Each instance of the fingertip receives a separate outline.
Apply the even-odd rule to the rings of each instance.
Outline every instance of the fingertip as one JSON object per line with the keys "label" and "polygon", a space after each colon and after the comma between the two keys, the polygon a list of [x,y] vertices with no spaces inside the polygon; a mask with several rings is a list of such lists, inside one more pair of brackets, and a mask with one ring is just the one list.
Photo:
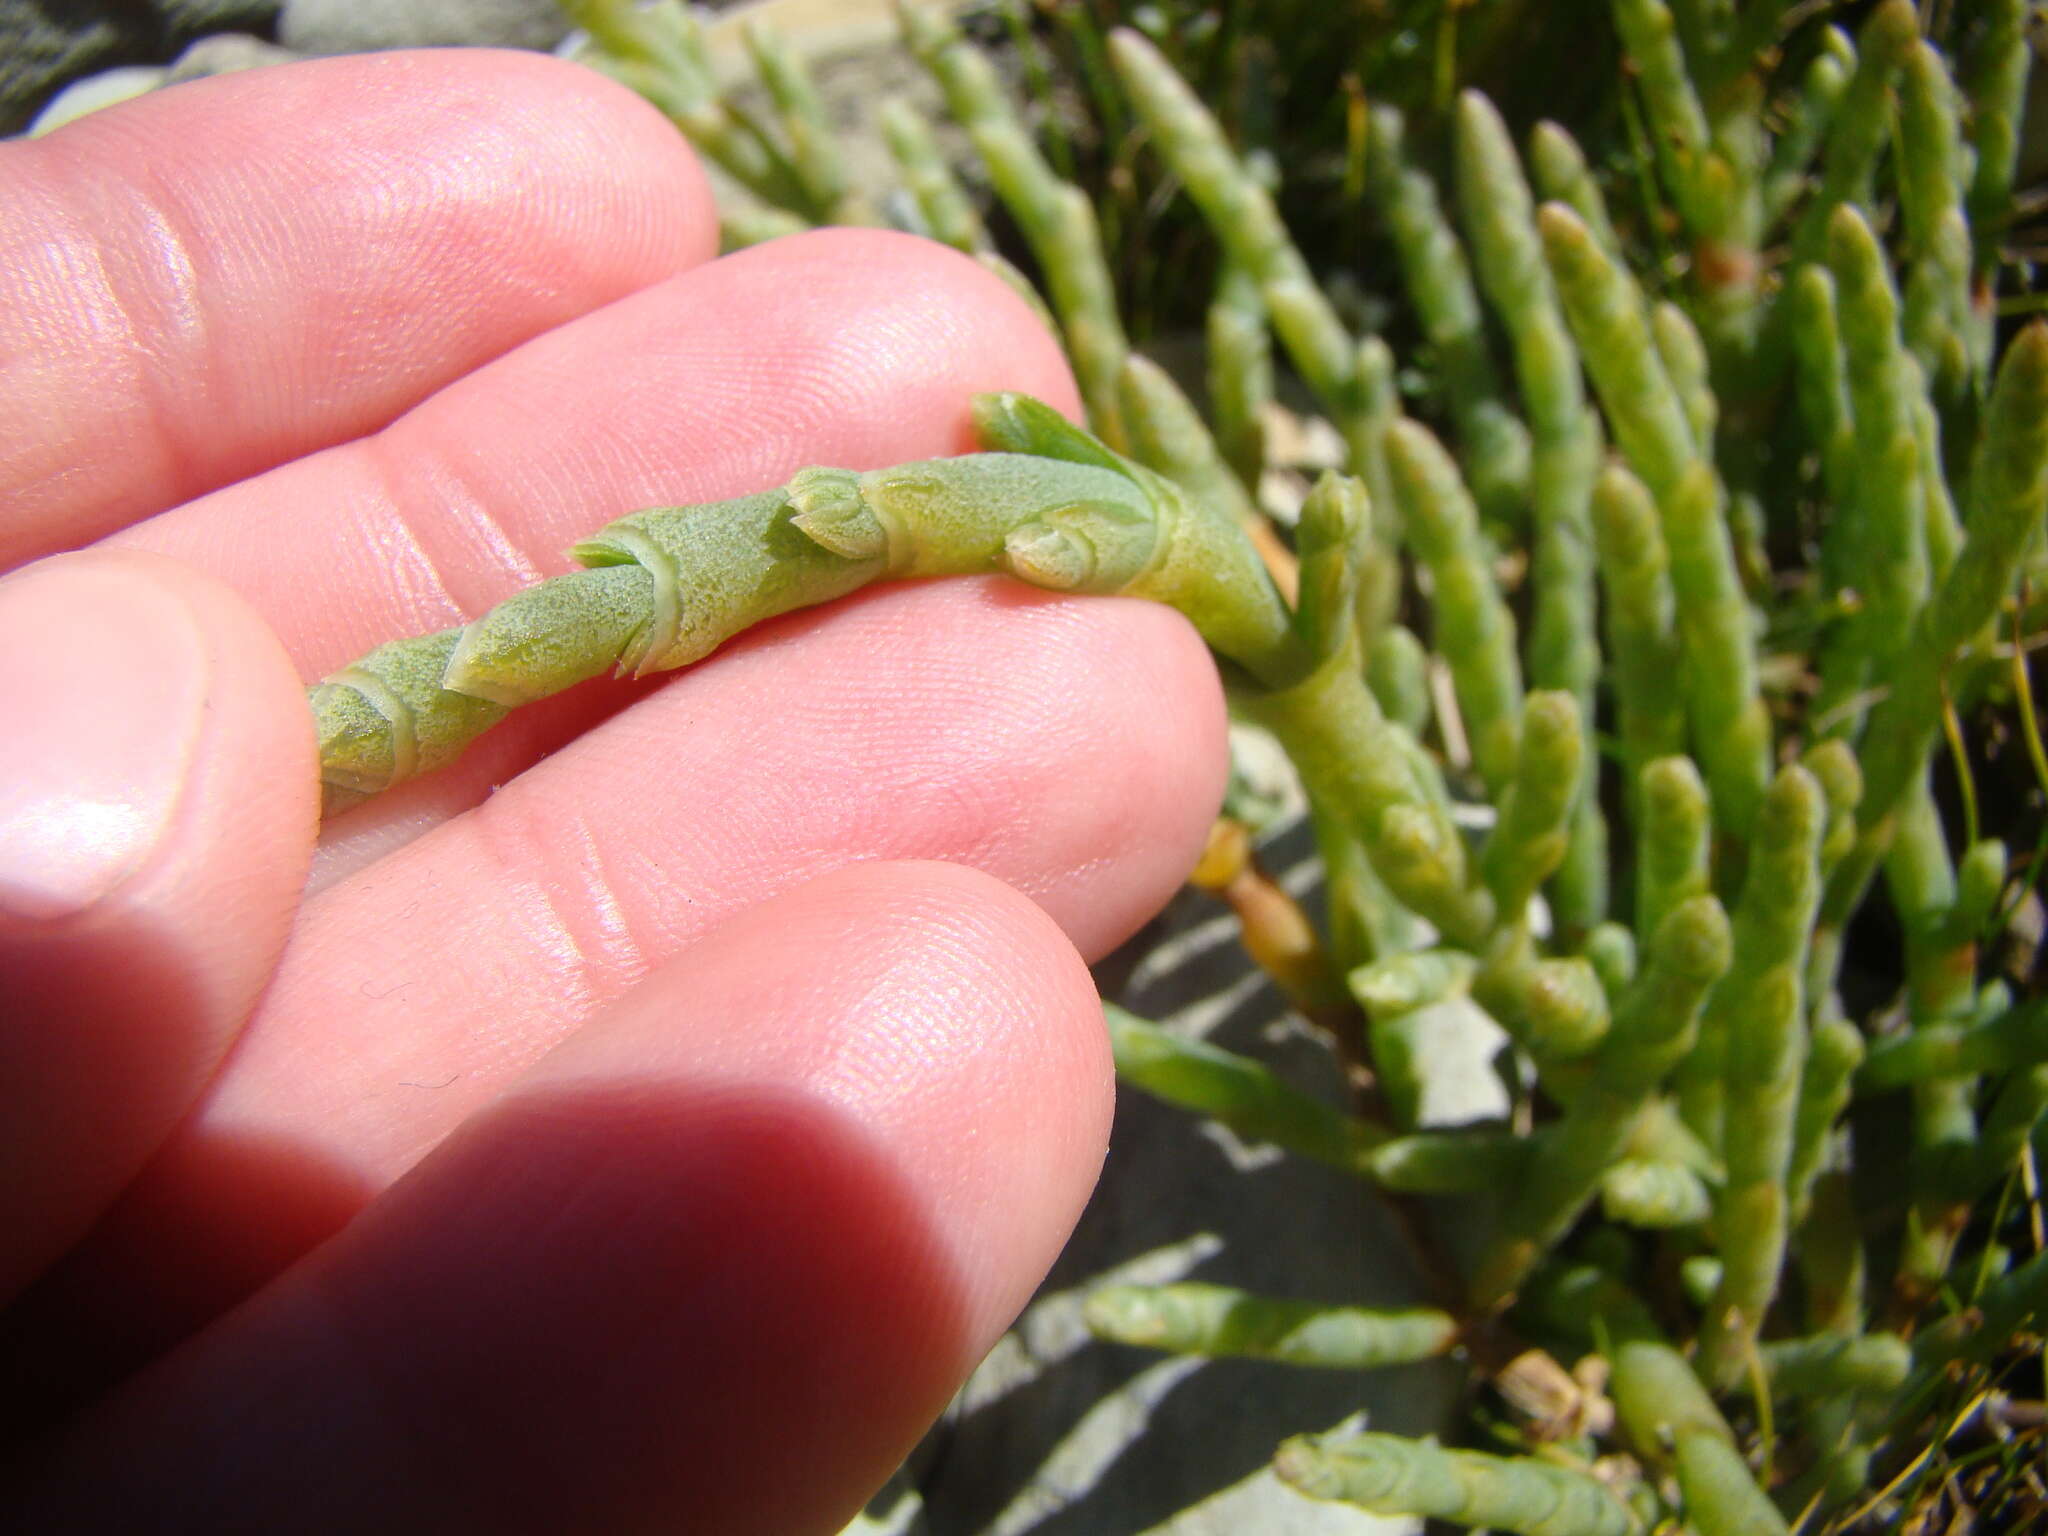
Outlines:
{"label": "fingertip", "polygon": [[[464,253],[464,235],[493,220],[506,242],[473,253],[505,258],[521,239],[567,285],[590,284],[594,303],[709,259],[718,253],[718,220],[710,180],[684,136],[644,96],[594,69],[542,53],[504,48],[418,48],[340,55],[200,78],[85,116],[20,148],[49,159],[48,178],[125,175],[148,195],[179,198],[178,211],[207,233],[262,177],[305,206],[282,209],[287,239],[317,236],[324,217],[350,208],[390,225],[389,238],[431,234],[414,254],[433,264]],[[416,273],[455,300],[455,270]],[[307,249],[290,253],[307,262],[335,261],[339,255]],[[604,242],[580,265],[575,259],[578,240]],[[381,178],[382,205],[361,206]],[[530,294],[542,272],[518,274]],[[280,140],[279,123],[290,123],[295,134]],[[407,206],[431,197],[446,207]],[[471,272],[471,283],[504,274]]]}
{"label": "fingertip", "polygon": [[1089,684],[1101,690],[1096,719],[1109,739],[1096,749],[1117,768],[1100,792],[1106,797],[1105,845],[1116,850],[1125,899],[1113,906],[1092,911],[1079,902],[1057,908],[1084,955],[1093,963],[1127,939],[1164,906],[1198,862],[1223,801],[1230,773],[1229,714],[1214,656],[1185,616],[1159,602],[1117,598],[1101,622],[1114,630],[1099,648],[1115,660],[1113,673]]}
{"label": "fingertip", "polygon": [[875,863],[825,874],[724,924],[555,1052],[329,1243],[83,1421],[39,1470],[38,1509],[170,1508],[194,1528],[302,1528],[679,1529],[774,1533],[838,1531],[907,1453],[1052,1262],[1099,1170],[1109,1119],[1109,1063],[1100,1009],[1080,959],[1035,904],[975,871],[925,863]]}
{"label": "fingertip", "polygon": [[714,256],[718,222],[706,176],[680,134],[635,94],[581,66],[513,51],[438,49],[313,60],[199,80],[94,113],[43,139],[0,146],[0,353],[33,360],[36,386],[0,403],[0,494],[10,505],[0,536],[0,565],[84,544],[201,493],[383,427],[422,399],[524,341]]}
{"label": "fingertip", "polygon": [[848,865],[815,877],[732,918],[649,977],[604,1020],[560,1045],[513,1094],[546,1093],[562,1083],[645,1082],[665,1076],[699,1082],[762,1082],[831,1102],[851,1115],[897,1169],[949,1253],[948,1269],[961,1277],[962,1371],[1006,1328],[1056,1254],[1101,1168],[1113,1105],[1112,1066],[1094,982],[1072,942],[1042,906],[994,876],[964,865],[926,860],[883,860]]}
{"label": "fingertip", "polygon": [[[785,287],[796,316],[815,316],[812,327],[797,326],[778,336],[772,359],[799,389],[783,398],[821,417],[800,423],[828,442],[834,434],[823,415],[863,422],[875,436],[875,454],[849,441],[846,462],[858,467],[899,455],[906,424],[942,424],[944,452],[968,452],[976,446],[968,403],[974,393],[1008,389],[1037,396],[1077,421],[1084,411],[1062,348],[1033,309],[994,272],[964,253],[924,237],[884,229],[829,227],[770,241],[724,258],[736,270]],[[805,377],[829,380],[842,397],[805,397],[800,385]],[[879,387],[873,399],[843,399],[848,384],[859,390],[868,379]]]}
{"label": "fingertip", "polygon": [[28,566],[0,585],[0,717],[10,723],[10,750],[0,757],[0,993],[0,1079],[9,1083],[10,1113],[0,1125],[0,1203],[15,1237],[0,1265],[2,1295],[83,1228],[190,1106],[253,1004],[281,948],[308,861],[317,817],[310,732],[301,691],[280,645],[242,600],[210,577],[157,556],[95,551]]}

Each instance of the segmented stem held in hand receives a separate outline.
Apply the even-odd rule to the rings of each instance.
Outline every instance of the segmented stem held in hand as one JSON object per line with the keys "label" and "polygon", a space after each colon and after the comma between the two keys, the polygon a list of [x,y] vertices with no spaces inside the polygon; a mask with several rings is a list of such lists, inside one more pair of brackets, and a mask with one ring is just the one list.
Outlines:
{"label": "segmented stem held in hand", "polygon": [[1028,396],[994,395],[975,399],[981,438],[1001,451],[868,471],[803,470],[784,487],[717,504],[641,511],[612,524],[574,549],[587,568],[520,592],[469,625],[382,647],[311,690],[330,811],[446,762],[510,709],[607,672],[638,676],[687,665],[765,618],[834,599],[877,579],[1002,571],[1053,590],[1142,595],[1194,610],[1212,646],[1253,673],[1300,670],[1287,612],[1234,521],[1183,496],[1169,481],[1113,453]]}

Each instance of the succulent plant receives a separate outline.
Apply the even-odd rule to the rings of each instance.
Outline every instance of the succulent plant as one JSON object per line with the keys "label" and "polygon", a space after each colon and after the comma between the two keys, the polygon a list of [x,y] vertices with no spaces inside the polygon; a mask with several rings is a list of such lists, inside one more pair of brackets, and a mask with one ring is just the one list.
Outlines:
{"label": "succulent plant", "polygon": [[[1498,1384],[1536,1349],[1601,1367],[1613,1412],[1513,1425],[1528,1455],[1503,1457],[1378,1434],[1298,1437],[1278,1450],[1280,1476],[1311,1496],[1529,1533],[1648,1530],[1673,1517],[1705,1536],[1859,1520],[1871,1466],[1915,1474],[1914,1449],[1946,1433],[1949,1372],[1981,1371],[2048,1315],[2048,1268],[2029,1168],[2048,1097],[2048,1002],[1993,975],[1989,947],[2038,880],[2048,775],[2025,661],[2048,584],[2048,322],[2002,327],[2000,288],[2031,277],[2004,253],[2028,60],[2022,0],[1989,0],[1930,39],[1908,0],[1871,6],[1854,39],[1797,4],[1612,0],[1629,74],[1613,90],[1633,144],[1582,146],[1556,123],[1535,124],[1525,158],[1489,99],[1468,91],[1444,114],[1451,179],[1440,187],[1392,104],[1351,113],[1361,191],[1398,253],[1409,369],[1381,334],[1360,334],[1281,216],[1272,158],[1242,149],[1156,45],[1062,14],[1100,68],[1090,89],[1141,132],[1214,235],[1217,278],[1209,319],[1208,421],[1170,374],[1132,348],[1092,200],[1060,173],[985,55],[941,14],[905,8],[904,34],[976,158],[965,176],[907,104],[883,108],[900,187],[854,187],[797,58],[757,39],[766,117],[715,90],[699,24],[679,5],[573,0],[591,61],[644,92],[762,204],[728,226],[736,240],[811,221],[895,217],[1042,288],[1090,412],[1087,434],[1016,396],[979,406],[986,454],[859,475],[823,469],[739,502],[633,514],[578,548],[590,570],[544,583],[462,630],[387,647],[314,691],[336,802],[433,765],[509,706],[606,669],[681,665],[758,619],[886,577],[1000,570],[1061,590],[1153,595],[1187,612],[1220,656],[1237,713],[1280,739],[1305,786],[1329,897],[1325,930],[1256,872],[1241,827],[1219,836],[1203,876],[1244,918],[1246,945],[1354,1071],[1356,1103],[1333,1109],[1255,1062],[1107,1008],[1124,1080],[1248,1136],[1339,1167],[1409,1210],[1441,1292],[1430,1307],[1386,1315],[1195,1285],[1106,1290],[1088,1313],[1104,1338],[1350,1370],[1459,1351]],[[1450,1130],[1413,1123],[1433,1001],[1471,997],[1513,1040],[1513,1120]],[[1347,459],[1276,526],[1261,495],[1262,439],[1281,359],[1338,433]],[[2028,802],[1982,826],[1966,732],[1989,720],[2030,763]],[[1433,1198],[1503,1191],[1473,1260],[1454,1263],[1431,1235]],[[1892,969],[1845,976],[1850,925],[1887,908],[1902,940]],[[1025,244],[999,255],[969,180],[985,181]],[[1903,1151],[1880,1146],[1887,1103],[1905,1103]],[[1850,1178],[1884,1159],[1889,1193]]]}

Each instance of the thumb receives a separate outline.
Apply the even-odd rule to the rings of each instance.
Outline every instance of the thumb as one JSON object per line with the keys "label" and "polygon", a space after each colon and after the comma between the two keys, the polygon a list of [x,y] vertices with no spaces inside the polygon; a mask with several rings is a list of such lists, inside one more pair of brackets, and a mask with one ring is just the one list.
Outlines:
{"label": "thumb", "polygon": [[232,589],[177,562],[133,552],[93,551],[40,561],[0,581],[0,714],[8,744],[0,756],[0,998],[0,1231],[0,1299],[12,1294],[83,1232],[196,1099],[262,989],[287,934],[318,829],[312,735],[301,686],[277,639]]}

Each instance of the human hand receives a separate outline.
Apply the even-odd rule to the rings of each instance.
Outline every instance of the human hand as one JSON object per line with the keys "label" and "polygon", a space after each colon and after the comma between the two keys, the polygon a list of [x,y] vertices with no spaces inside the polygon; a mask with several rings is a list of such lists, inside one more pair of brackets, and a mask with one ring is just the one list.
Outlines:
{"label": "human hand", "polygon": [[714,262],[715,215],[688,151],[647,107],[595,76],[531,55],[370,56],[225,77],[138,100],[0,157],[0,566],[24,565],[0,595],[0,1296],[0,1373],[17,1442],[0,1516],[25,1528],[832,1531],[878,1485],[1026,1298],[1063,1240],[1100,1165],[1111,1091],[1101,1020],[1083,964],[1138,926],[1190,865],[1221,789],[1222,715],[1212,668],[1180,618],[1145,602],[1063,599],[991,579],[891,587],[762,627],[700,667],[657,684],[592,685],[523,711],[452,766],[319,831],[304,681],[388,638],[443,626],[566,564],[555,551],[626,509],[757,490],[812,462],[862,467],[965,449],[969,393],[1011,387],[1074,407],[1060,355],[1003,285],[939,247],[877,232],[821,232]]}

